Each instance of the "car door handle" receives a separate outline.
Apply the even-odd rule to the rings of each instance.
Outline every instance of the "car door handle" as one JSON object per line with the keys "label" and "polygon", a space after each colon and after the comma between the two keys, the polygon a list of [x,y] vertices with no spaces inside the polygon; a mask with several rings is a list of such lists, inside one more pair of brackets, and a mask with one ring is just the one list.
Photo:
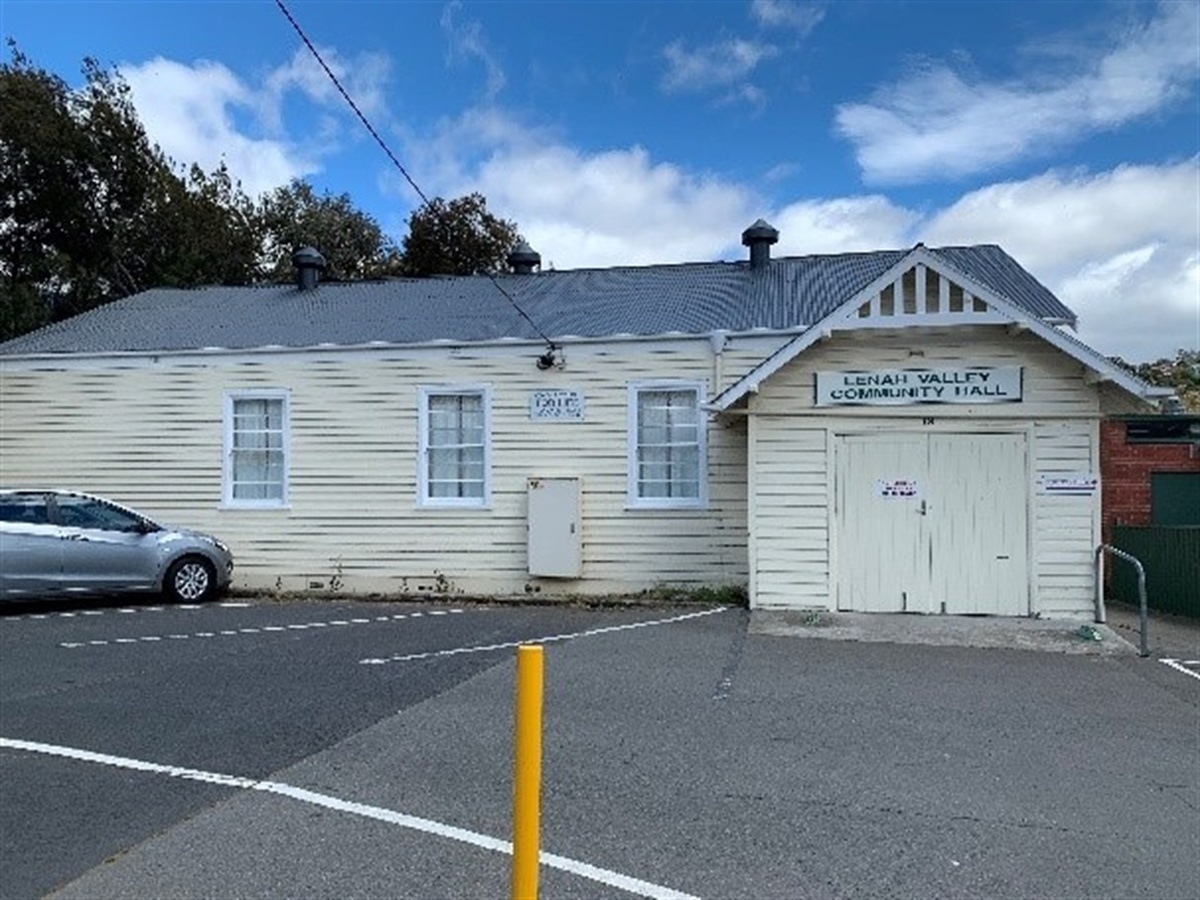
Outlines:
{"label": "car door handle", "polygon": [[65,537],[66,540],[87,542],[91,540],[84,535],[78,534],[72,534]]}

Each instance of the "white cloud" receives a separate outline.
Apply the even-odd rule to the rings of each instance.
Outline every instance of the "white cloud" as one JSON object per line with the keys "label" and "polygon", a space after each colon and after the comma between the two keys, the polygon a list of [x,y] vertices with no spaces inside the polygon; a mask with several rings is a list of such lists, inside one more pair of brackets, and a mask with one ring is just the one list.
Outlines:
{"label": "white cloud", "polygon": [[[296,179],[320,172],[323,160],[343,147],[347,119],[354,116],[328,76],[306,49],[299,49],[289,61],[271,71],[257,84],[239,77],[223,64],[201,60],[190,65],[160,57],[138,65],[123,64],[119,70],[129,85],[138,114],[151,140],[179,165],[196,163],[209,172],[223,161],[251,197]],[[389,60],[379,54],[360,54],[351,61],[343,60],[335,50],[321,49],[323,58],[362,111],[380,125],[385,113],[385,87],[389,72]],[[296,91],[316,105],[307,123],[293,117],[290,134],[283,121],[282,108],[287,96]]]}
{"label": "white cloud", "polygon": [[196,163],[209,172],[223,160],[251,196],[316,171],[320,166],[316,159],[284,138],[254,138],[243,133],[234,121],[233,110],[255,111],[261,108],[263,98],[237,78],[226,66],[202,60],[191,66],[158,57],[138,66],[122,66],[120,71],[130,86],[137,111],[150,139],[180,166]]}
{"label": "white cloud", "polygon": [[918,214],[895,205],[881,195],[800,201],[784,206],[770,221],[780,232],[780,240],[774,251],[779,255],[802,255],[860,251],[902,247],[912,243],[909,236],[919,218]]}
{"label": "white cloud", "polygon": [[686,49],[682,41],[676,40],[664,48],[663,55],[668,63],[668,70],[662,81],[663,88],[670,92],[697,92],[736,85],[750,75],[761,62],[776,55],[778,49],[769,44],[738,38],[733,38],[690,50]]}
{"label": "white cloud", "polygon": [[802,37],[808,36],[823,19],[825,14],[823,8],[817,5],[794,2],[790,0],[754,0],[751,6],[751,17],[761,25],[768,27],[780,27],[794,30]]}
{"label": "white cloud", "polygon": [[[275,128],[282,128],[282,104],[289,91],[297,90],[317,105],[340,113],[348,110],[348,106],[329,76],[306,47],[299,47],[288,62],[271,71],[266,78],[260,96],[260,113],[267,124]],[[386,87],[392,62],[385,56],[377,53],[360,53],[351,60],[343,59],[335,48],[319,47],[321,57],[359,109],[370,119],[386,114]]]}
{"label": "white cloud", "polygon": [[930,65],[892,85],[879,87],[868,102],[841,104],[835,116],[836,130],[855,145],[856,158],[867,181],[873,183],[901,183],[978,173],[1079,139],[1089,134],[1122,126],[1159,110],[1191,91],[1200,72],[1200,4],[1190,2],[1162,3],[1153,19],[1127,28],[1108,52],[1095,52],[1071,74],[1029,72],[1022,78],[996,84],[969,78],[943,65]]}
{"label": "white cloud", "polygon": [[757,217],[755,197],[744,187],[665,163],[654,163],[640,146],[587,155],[564,145],[500,149],[480,168],[476,179],[454,191],[481,190],[495,213],[515,219],[546,265],[569,268],[715,259],[738,242],[741,231]]}
{"label": "white cloud", "polygon": [[481,23],[475,19],[461,24],[455,21],[455,15],[461,11],[463,5],[460,0],[454,0],[444,7],[440,23],[449,43],[446,63],[452,63],[465,59],[476,59],[483,65],[487,73],[486,90],[486,98],[488,102],[493,101],[506,85],[506,77],[503,70],[486,40]]}
{"label": "white cloud", "polygon": [[1050,172],[1024,181],[995,184],[972,192],[924,222],[920,237],[930,244],[998,243],[1079,315],[1080,337],[1101,352],[1137,360],[1168,356],[1181,347],[1200,348],[1200,158],[1158,166],[1124,166],[1099,174]]}

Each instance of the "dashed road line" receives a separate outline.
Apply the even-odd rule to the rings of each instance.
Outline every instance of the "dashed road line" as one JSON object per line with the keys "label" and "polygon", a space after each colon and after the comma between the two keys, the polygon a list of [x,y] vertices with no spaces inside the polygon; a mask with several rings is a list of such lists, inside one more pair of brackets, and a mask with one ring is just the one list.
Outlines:
{"label": "dashed road line", "polygon": [[242,609],[254,607],[253,603],[232,601],[215,604],[174,604],[170,606],[157,605],[138,607],[124,607],[108,609],[74,610],[54,613],[48,612],[3,617],[3,621],[44,620],[85,617],[96,617],[108,615],[130,615],[151,612],[161,612],[173,610],[195,611],[216,607],[226,609]]}
{"label": "dashed road line", "polygon": [[729,607],[718,607],[701,611],[668,618],[610,626],[582,631],[527,639],[519,641],[456,648],[444,650],[394,656],[385,658],[370,658],[359,660],[360,665],[381,665],[393,662],[406,662],[468,654],[490,652],[515,648],[523,645],[555,643],[603,634],[669,624],[706,616],[726,611]]}
{"label": "dashed road line", "polygon": [[[384,808],[350,801],[287,784],[161,764],[66,747],[0,737],[0,748],[19,750],[166,776],[175,778],[272,794],[332,810],[383,822],[507,855],[513,852],[511,842],[485,834]],[[538,858],[542,865],[594,881],[630,893],[655,900],[700,900],[695,896],[570,858],[542,851]]]}
{"label": "dashed road line", "polygon": [[1168,658],[1164,658],[1159,661],[1175,670],[1200,680],[1200,671],[1188,667],[1196,667],[1200,668],[1200,660],[1183,660]]}
{"label": "dashed road line", "polygon": [[281,626],[248,627],[189,633],[173,633],[166,635],[153,635],[94,640],[59,642],[58,647],[66,649],[75,649],[144,642],[151,643],[166,640],[181,640],[248,635],[324,628],[332,626],[345,626],[399,621],[407,619],[444,616],[464,613],[462,608],[397,614],[387,616],[378,616],[373,619],[359,618],[344,620],[319,621]]}

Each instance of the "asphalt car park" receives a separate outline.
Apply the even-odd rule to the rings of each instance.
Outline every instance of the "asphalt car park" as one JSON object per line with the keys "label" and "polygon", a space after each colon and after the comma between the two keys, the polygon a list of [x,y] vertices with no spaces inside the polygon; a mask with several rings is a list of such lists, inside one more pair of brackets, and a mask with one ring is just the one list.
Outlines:
{"label": "asphalt car park", "polygon": [[542,848],[543,897],[821,897],[904,896],[1191,897],[1200,878],[1200,682],[1154,660],[1123,656],[800,639],[754,632],[744,610],[689,607],[599,609],[458,604],[245,601],[177,606],[115,604],[28,609],[0,618],[0,896],[29,897],[479,897],[508,895],[514,645],[546,641]]}

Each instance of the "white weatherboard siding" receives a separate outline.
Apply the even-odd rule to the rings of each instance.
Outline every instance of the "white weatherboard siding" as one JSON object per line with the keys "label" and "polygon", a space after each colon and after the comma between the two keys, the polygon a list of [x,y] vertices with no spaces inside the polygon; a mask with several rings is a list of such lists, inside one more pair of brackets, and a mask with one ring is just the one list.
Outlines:
{"label": "white weatherboard siding", "polygon": [[[1027,497],[1028,607],[1033,614],[1081,617],[1091,614],[1091,555],[1099,540],[1099,492],[1090,497],[1040,496],[1033,487],[1039,474],[1098,471],[1098,424],[1101,391],[1086,382],[1079,364],[1029,333],[1013,334],[999,325],[948,329],[873,330],[839,336],[811,348],[761,384],[760,392],[749,397],[750,471],[749,503],[752,604],[759,608],[833,609],[851,607],[839,599],[839,572],[854,535],[839,535],[836,516],[837,446],[843,435],[1009,434],[1026,448],[1028,477],[1012,487]],[[933,405],[815,408],[814,372],[1011,365],[1023,367],[1023,401],[982,405]]]}
{"label": "white weatherboard siding", "polygon": [[[1037,553],[1033,575],[1039,591],[1039,611],[1050,617],[1088,614],[1094,609],[1094,550],[1101,543],[1100,492],[1098,487],[1093,496],[1052,496],[1038,493],[1034,487],[1031,491],[1032,512],[1030,524]],[[1061,475],[1075,473],[1100,473],[1098,421],[1069,421],[1065,422],[1037,422],[1034,429],[1036,471],[1033,480],[1042,475]]]}
{"label": "white weatherboard siding", "polygon": [[[5,486],[63,486],[110,496],[162,519],[215,533],[232,545],[236,559],[235,584],[243,587],[393,592],[434,590],[497,593],[603,593],[639,590],[661,584],[722,584],[746,582],[745,423],[711,422],[708,427],[709,502],[704,510],[627,509],[627,383],[671,377],[710,384],[714,359],[707,339],[653,344],[638,342],[571,348],[567,370],[539,372],[529,347],[210,354],[46,362],[6,361],[0,373],[0,478]],[[490,385],[492,403],[491,504],[486,509],[417,506],[418,391],[420,386]],[[228,391],[288,390],[290,423],[289,504],[285,509],[237,509],[222,507],[223,406]],[[583,580],[532,579],[527,573],[527,479],[578,476],[582,483]],[[562,385],[584,391],[587,412],[583,422],[530,421],[529,392]]]}

